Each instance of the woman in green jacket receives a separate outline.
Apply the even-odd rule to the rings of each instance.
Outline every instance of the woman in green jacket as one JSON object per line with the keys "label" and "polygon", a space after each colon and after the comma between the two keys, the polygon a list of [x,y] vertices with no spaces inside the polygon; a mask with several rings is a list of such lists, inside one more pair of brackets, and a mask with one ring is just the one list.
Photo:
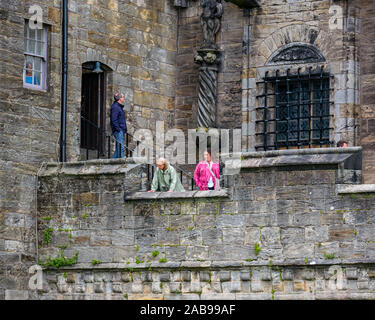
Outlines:
{"label": "woman in green jacket", "polygon": [[175,191],[180,192],[185,191],[184,187],[183,187],[176,171],[164,158],[161,158],[156,161],[157,168],[154,175],[151,186],[151,190],[148,192],[171,192]]}

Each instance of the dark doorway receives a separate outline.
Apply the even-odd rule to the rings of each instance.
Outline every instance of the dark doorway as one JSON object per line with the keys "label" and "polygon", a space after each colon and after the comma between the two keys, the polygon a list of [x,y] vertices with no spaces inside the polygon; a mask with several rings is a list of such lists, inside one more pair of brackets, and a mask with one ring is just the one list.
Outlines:
{"label": "dark doorway", "polygon": [[105,96],[106,80],[105,71],[98,73],[93,72],[93,63],[83,65],[82,82],[81,109],[81,148],[92,150],[97,150],[99,155],[103,154],[105,146]]}

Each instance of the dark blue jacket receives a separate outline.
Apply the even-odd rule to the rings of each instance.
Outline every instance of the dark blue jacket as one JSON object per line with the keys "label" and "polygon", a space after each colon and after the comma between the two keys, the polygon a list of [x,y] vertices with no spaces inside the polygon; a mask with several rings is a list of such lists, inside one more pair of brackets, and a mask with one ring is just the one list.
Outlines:
{"label": "dark blue jacket", "polygon": [[116,101],[112,104],[110,112],[110,122],[111,128],[113,133],[117,131],[122,131],[125,133],[127,132],[127,128],[125,119],[125,115],[123,109],[124,106],[119,103]]}

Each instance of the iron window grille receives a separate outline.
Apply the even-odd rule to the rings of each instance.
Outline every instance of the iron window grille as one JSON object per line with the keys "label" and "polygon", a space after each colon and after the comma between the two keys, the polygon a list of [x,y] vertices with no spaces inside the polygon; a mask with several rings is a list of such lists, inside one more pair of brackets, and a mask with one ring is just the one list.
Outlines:
{"label": "iron window grille", "polygon": [[262,92],[257,97],[258,101],[256,126],[257,130],[256,134],[258,144],[255,150],[272,150],[294,148],[328,147],[334,143],[330,139],[330,121],[331,117],[330,108],[333,102],[330,101],[330,81],[331,77],[329,73],[324,71],[324,66],[315,70],[310,67],[307,73],[301,74],[299,68],[297,72],[292,74],[288,68],[285,76],[280,77],[280,70],[276,71],[274,76],[269,76],[269,72],[266,72],[263,81],[257,83],[260,87]]}

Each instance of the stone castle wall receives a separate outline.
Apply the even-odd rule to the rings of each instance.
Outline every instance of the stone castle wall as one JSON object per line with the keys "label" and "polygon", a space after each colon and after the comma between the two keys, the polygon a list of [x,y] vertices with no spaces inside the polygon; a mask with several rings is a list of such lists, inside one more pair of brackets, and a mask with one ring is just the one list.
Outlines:
{"label": "stone castle wall", "polygon": [[[198,69],[193,60],[196,49],[200,47],[202,39],[199,21],[199,1],[189,1],[189,8],[175,8],[172,0],[108,0],[69,0],[69,54],[67,156],[69,162],[80,158],[79,142],[82,64],[89,61],[99,61],[108,67],[107,108],[114,90],[120,90],[126,94],[126,106],[130,130],[137,127],[154,129],[156,120],[164,120],[167,127],[195,128]],[[59,1],[37,1],[0,1],[0,8],[0,164],[0,299],[4,299],[6,290],[26,290],[29,277],[27,270],[35,262],[38,249],[36,245],[37,173],[43,161],[58,161],[60,120],[61,36],[61,13]],[[256,81],[262,78],[266,59],[283,44],[290,40],[306,43],[313,42],[327,58],[327,65],[334,74],[333,83],[334,139],[345,138],[353,145],[363,145],[363,176],[366,183],[373,183],[374,141],[374,112],[372,82],[373,72],[371,50],[372,46],[373,4],[371,0],[335,1],[335,5],[342,6],[344,14],[344,26],[342,30],[328,28],[330,1],[260,1],[261,7],[248,12],[228,2],[223,2],[225,10],[218,42],[224,53],[224,63],[219,75],[218,113],[221,127],[238,128],[242,126],[244,150],[253,150],[255,142],[254,132]],[[43,10],[43,21],[49,28],[48,71],[47,92],[30,90],[22,87],[23,35],[25,20],[30,18],[28,11],[31,4],[39,4]],[[355,249],[371,252],[371,239],[358,242],[349,238]],[[348,244],[340,242],[332,247],[340,256]],[[210,203],[205,197],[184,201],[189,204]],[[280,202],[272,190],[272,199],[263,199],[270,205]],[[62,210],[68,200],[61,198],[61,203],[57,204],[61,214],[69,212]],[[371,224],[371,209],[365,210],[365,221]],[[222,202],[237,203],[234,208],[245,201],[228,199]],[[113,240],[104,232],[104,244]],[[144,182],[138,182],[133,186],[144,188]],[[366,264],[357,270],[371,270]],[[359,96],[361,102],[359,123],[358,112]],[[288,205],[304,200],[295,198]],[[370,278],[361,278],[372,286]],[[335,220],[328,220],[334,225],[341,225]],[[86,192],[94,192],[90,185]],[[270,227],[282,229],[278,224]],[[109,250],[109,259],[114,259]],[[361,198],[367,204],[369,199]],[[120,203],[120,197],[114,201]]]}
{"label": "stone castle wall", "polygon": [[375,70],[374,65],[375,63],[371,53],[374,52],[374,33],[370,31],[373,29],[373,18],[375,10],[375,3],[372,1],[366,0],[368,1],[358,1],[359,5],[361,8],[361,24],[360,45],[361,75],[360,79],[361,91],[361,120],[360,143],[363,148],[364,159],[363,163],[364,183],[375,183],[375,169],[374,165],[375,153],[375,141],[373,135],[375,131],[375,116],[374,93],[374,86],[375,82],[374,76]]}
{"label": "stone castle wall", "polygon": [[[0,90],[0,257],[1,264],[0,299],[4,297],[5,288],[15,289],[25,286],[24,279],[12,277],[21,273],[27,276],[27,267],[35,256],[35,211],[36,174],[42,162],[59,161],[61,63],[61,1],[0,1],[0,73],[1,77]],[[155,120],[166,120],[167,126],[171,126],[171,114],[174,105],[177,14],[172,1],[166,0],[125,1],[69,0],[68,58],[69,66],[68,73],[67,156],[68,161],[80,160],[80,121],[82,64],[91,61],[100,61],[108,68],[106,107],[110,107],[113,91],[119,90],[125,93],[129,129],[136,127],[155,129]],[[30,19],[29,9],[31,5],[39,5],[42,9],[44,23],[48,28],[48,40],[47,91],[40,91],[23,88],[24,36],[25,19]],[[107,129],[110,127],[107,114]]]}
{"label": "stone castle wall", "polygon": [[[374,194],[371,188],[358,194],[352,185],[338,185],[342,177],[337,165],[347,158],[347,154],[303,155],[305,163],[286,153],[273,159],[252,159],[245,156],[241,173],[229,178],[228,183],[232,188],[211,192],[198,191],[168,194],[131,192],[124,194],[120,179],[116,185],[102,175],[74,176],[74,170],[67,176],[57,175],[52,171],[42,172],[38,192],[38,238],[39,258],[43,263],[48,256],[54,258],[61,249],[67,258],[78,252],[77,264],[58,269],[46,268],[43,292],[29,292],[32,299],[140,299],[144,298],[167,299],[289,299],[374,298],[374,252],[372,235],[375,229]],[[45,231],[52,227],[50,241],[46,244]],[[293,168],[285,166],[285,162],[295,163]],[[109,163],[109,173],[117,170]]]}

